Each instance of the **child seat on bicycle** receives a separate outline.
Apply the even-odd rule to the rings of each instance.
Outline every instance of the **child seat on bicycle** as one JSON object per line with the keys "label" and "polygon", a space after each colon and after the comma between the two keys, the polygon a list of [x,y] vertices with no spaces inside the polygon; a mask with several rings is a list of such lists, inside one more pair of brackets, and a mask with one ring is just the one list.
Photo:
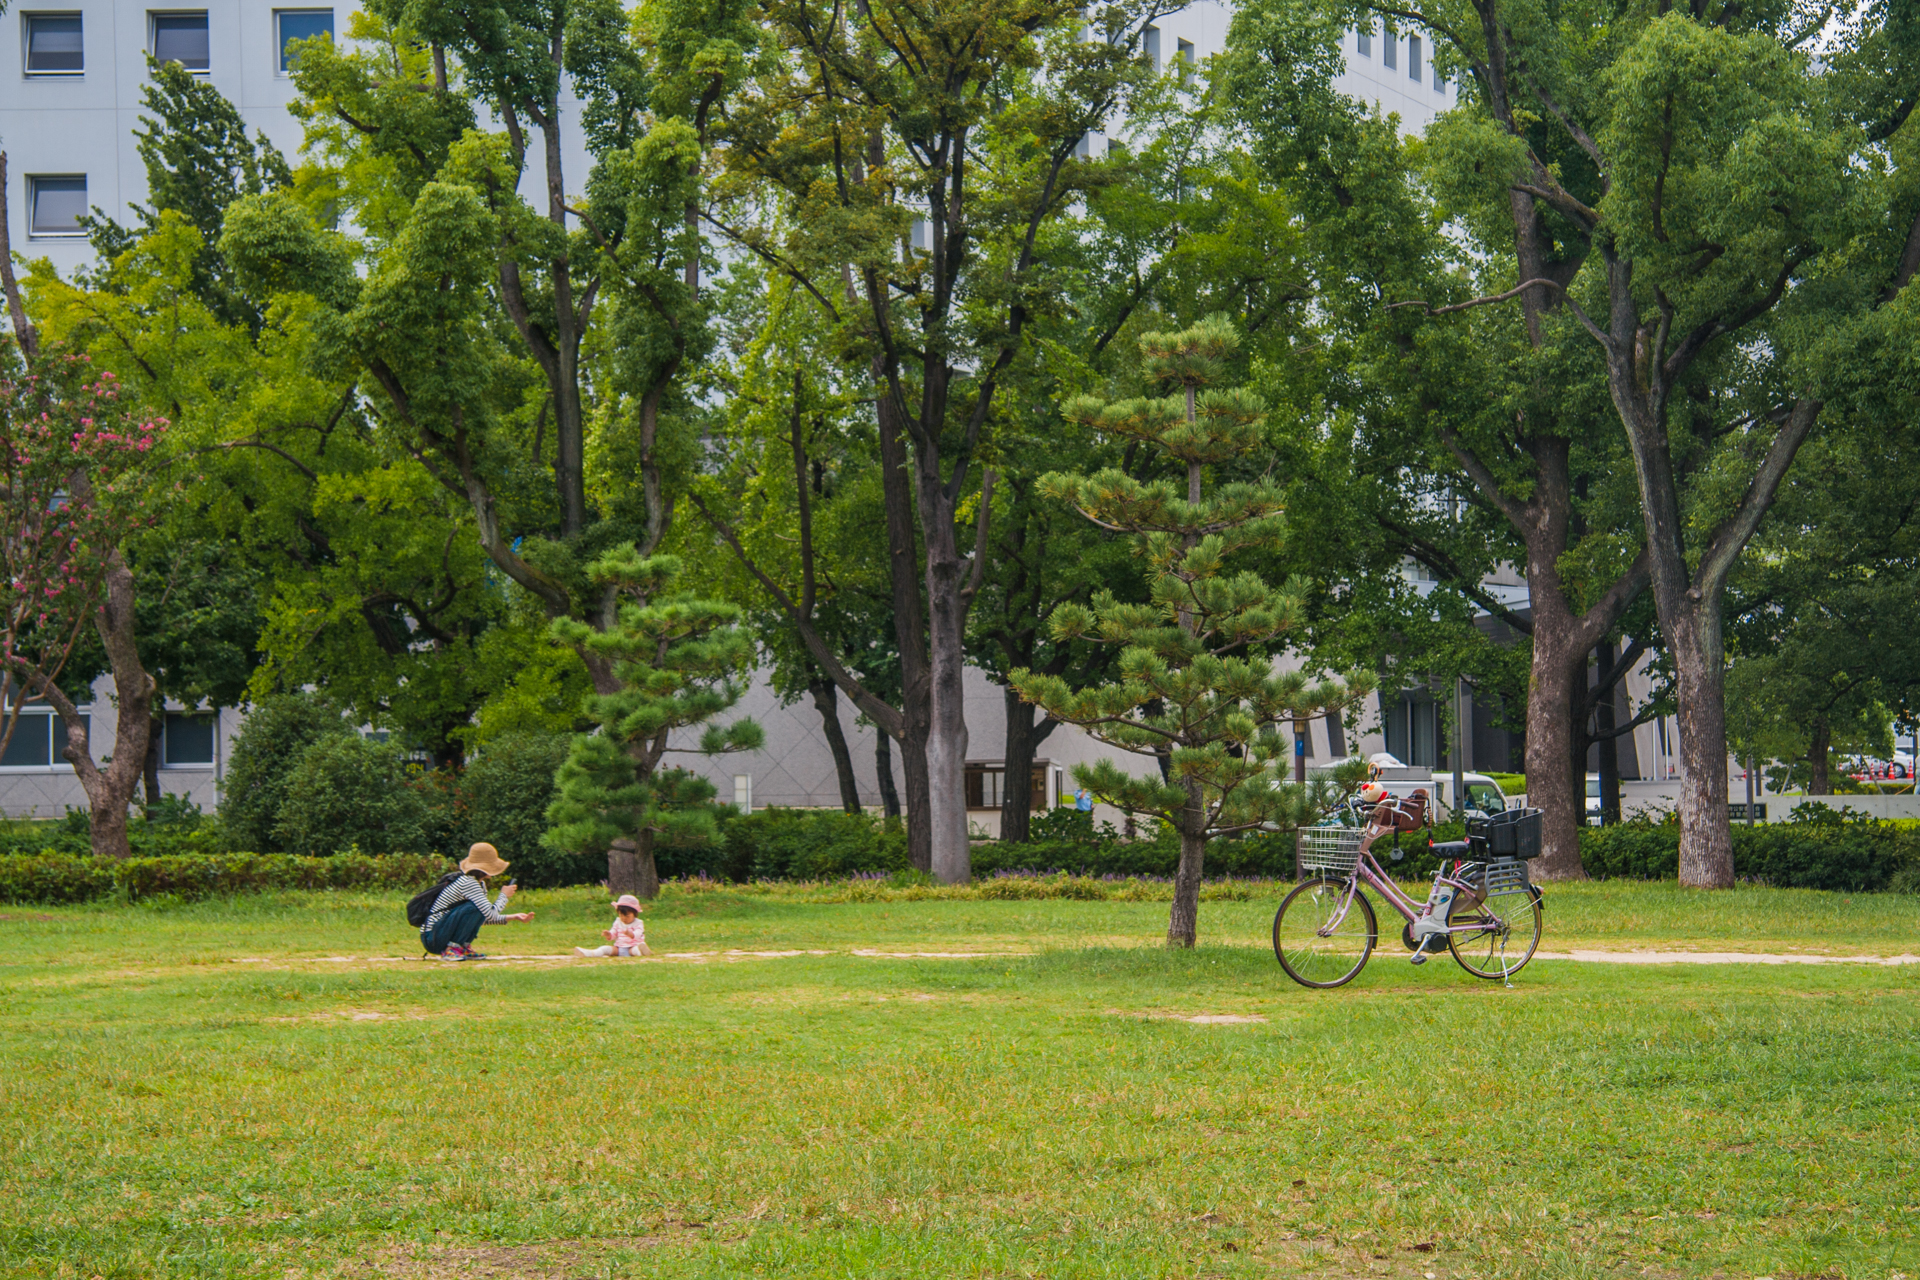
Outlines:
{"label": "child seat on bicycle", "polygon": [[1373,811],[1369,821],[1376,827],[1389,829],[1405,835],[1429,824],[1429,797],[1426,789],[1416,789],[1402,800],[1390,796],[1380,802]]}

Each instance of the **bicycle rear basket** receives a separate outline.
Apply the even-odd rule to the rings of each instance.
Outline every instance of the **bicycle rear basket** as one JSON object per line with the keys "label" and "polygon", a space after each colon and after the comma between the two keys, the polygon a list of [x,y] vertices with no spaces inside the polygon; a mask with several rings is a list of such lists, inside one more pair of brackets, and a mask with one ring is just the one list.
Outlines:
{"label": "bicycle rear basket", "polygon": [[1483,874],[1483,896],[1490,898],[1494,895],[1526,891],[1530,886],[1526,861],[1518,858],[1497,858],[1485,863]]}
{"label": "bicycle rear basket", "polygon": [[1329,873],[1345,875],[1353,871],[1358,862],[1363,834],[1361,829],[1343,826],[1306,827],[1300,831],[1297,849],[1297,865],[1301,879],[1315,873]]}
{"label": "bicycle rear basket", "polygon": [[1540,855],[1542,836],[1542,810],[1538,808],[1509,810],[1486,817],[1468,819],[1467,835],[1476,852],[1484,857],[1530,859]]}

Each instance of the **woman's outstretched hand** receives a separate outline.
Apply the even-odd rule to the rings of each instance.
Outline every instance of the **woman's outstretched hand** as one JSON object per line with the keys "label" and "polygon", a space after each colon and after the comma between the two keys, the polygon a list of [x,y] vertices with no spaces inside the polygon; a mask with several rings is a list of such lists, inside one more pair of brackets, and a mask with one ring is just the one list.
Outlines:
{"label": "woman's outstretched hand", "polygon": [[522,912],[514,915],[508,918],[518,921],[523,922],[529,921],[533,918],[534,912]]}

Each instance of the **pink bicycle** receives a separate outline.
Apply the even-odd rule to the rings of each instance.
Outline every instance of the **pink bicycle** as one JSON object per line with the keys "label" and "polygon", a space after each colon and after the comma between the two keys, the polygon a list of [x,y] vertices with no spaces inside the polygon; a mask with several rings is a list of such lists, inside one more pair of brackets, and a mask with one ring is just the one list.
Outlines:
{"label": "pink bicycle", "polygon": [[1311,988],[1336,988],[1352,980],[1365,966],[1379,938],[1375,911],[1362,886],[1369,887],[1407,920],[1402,935],[1416,966],[1438,951],[1442,939],[1461,967],[1478,978],[1507,981],[1532,959],[1542,933],[1542,894],[1528,879],[1526,859],[1538,853],[1540,810],[1514,810],[1469,823],[1469,840],[1431,845],[1444,858],[1425,903],[1414,902],[1386,873],[1372,855],[1372,845],[1395,828],[1369,820],[1362,827],[1326,826],[1302,830],[1298,855],[1302,881],[1284,900],[1273,922],[1273,945],[1280,965],[1294,981]]}

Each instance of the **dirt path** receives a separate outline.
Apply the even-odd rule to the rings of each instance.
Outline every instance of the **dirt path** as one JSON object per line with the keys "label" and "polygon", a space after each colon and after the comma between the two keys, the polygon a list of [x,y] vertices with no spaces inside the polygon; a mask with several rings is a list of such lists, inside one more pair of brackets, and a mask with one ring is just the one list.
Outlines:
{"label": "dirt path", "polygon": [[[1575,949],[1536,952],[1535,960],[1636,965],[1804,965],[1859,964],[1895,967],[1920,964],[1920,955],[1906,954],[1891,956],[1631,950],[1627,951]],[[639,959],[637,963],[701,963],[841,955],[877,959],[971,959],[1024,957],[1035,953],[1023,950],[987,951],[897,951],[863,948],[846,951],[822,950],[749,950],[737,949],[662,953]],[[322,956],[318,957],[238,957],[231,962],[242,964],[328,963],[420,963],[420,958],[412,955]],[[569,954],[488,954],[486,963],[636,963],[612,958],[582,958]]]}
{"label": "dirt path", "polygon": [[1920,964],[1920,956],[1909,954],[1890,956],[1719,952],[1647,951],[1611,951],[1575,949],[1563,952],[1539,951],[1534,958],[1538,960],[1567,960],[1595,963],[1658,965],[1671,964],[1723,965],[1728,964],[1802,965],[1843,964],[1863,964],[1889,966]]}

